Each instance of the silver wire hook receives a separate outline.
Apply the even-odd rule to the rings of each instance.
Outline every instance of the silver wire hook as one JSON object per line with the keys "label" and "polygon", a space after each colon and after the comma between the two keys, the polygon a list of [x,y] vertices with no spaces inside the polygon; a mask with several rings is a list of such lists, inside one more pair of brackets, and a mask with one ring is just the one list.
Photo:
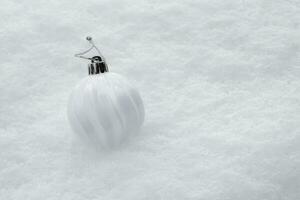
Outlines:
{"label": "silver wire hook", "polygon": [[93,60],[94,59],[83,56],[85,54],[89,52],[94,48],[95,48],[99,55],[102,59],[104,62],[104,58],[100,51],[94,43],[92,39],[92,37],[88,36],[87,35],[86,39],[92,46],[87,50],[80,53],[75,54],[74,56],[77,57],[85,59]]}

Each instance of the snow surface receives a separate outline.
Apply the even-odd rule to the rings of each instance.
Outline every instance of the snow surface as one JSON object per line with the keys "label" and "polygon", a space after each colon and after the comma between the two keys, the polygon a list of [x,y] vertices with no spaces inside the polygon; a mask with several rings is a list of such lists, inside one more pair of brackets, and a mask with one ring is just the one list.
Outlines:
{"label": "snow surface", "polygon": [[[163,1],[153,0],[125,1],[121,0],[55,1],[29,1],[1,0],[0,13],[1,58],[0,77],[0,200],[50,200],[140,199],[267,200],[300,200],[300,67],[300,0],[167,0]],[[84,37],[92,35],[107,60],[111,71],[124,75],[139,88],[145,104],[146,116],[143,128],[138,136],[115,152],[97,153],[92,152],[76,141],[67,120],[66,110],[68,97],[72,88],[87,75],[86,61],[72,56],[89,46]]]}

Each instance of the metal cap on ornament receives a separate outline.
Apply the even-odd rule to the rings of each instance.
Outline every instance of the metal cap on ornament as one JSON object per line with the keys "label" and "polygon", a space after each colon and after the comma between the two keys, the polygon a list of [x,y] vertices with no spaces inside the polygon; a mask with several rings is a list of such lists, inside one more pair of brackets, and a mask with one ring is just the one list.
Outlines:
{"label": "metal cap on ornament", "polygon": [[105,63],[100,56],[94,56],[93,58],[92,56],[91,62],[88,66],[89,75],[91,75],[103,73],[108,72],[108,68],[106,63]]}

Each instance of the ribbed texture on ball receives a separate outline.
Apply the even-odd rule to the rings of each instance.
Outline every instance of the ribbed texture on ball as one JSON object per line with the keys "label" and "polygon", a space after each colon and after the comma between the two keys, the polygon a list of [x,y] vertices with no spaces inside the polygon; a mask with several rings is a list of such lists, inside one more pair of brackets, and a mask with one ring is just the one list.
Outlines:
{"label": "ribbed texture on ball", "polygon": [[137,90],[123,77],[114,73],[108,72],[103,74],[89,76],[82,80],[74,89],[69,99],[68,112],[69,121],[72,128],[80,137],[82,139],[101,148],[107,149],[116,147],[133,135],[138,131],[144,120],[144,108],[142,100]]}

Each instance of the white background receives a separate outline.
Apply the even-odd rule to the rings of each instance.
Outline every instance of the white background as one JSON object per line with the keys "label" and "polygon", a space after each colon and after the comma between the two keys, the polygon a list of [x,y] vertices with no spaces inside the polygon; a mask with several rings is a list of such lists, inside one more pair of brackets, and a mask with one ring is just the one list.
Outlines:
{"label": "white background", "polygon": [[[45,200],[144,199],[263,200],[295,200],[300,198],[300,135],[299,129],[300,121],[300,2],[296,0],[172,0],[160,1],[156,0],[124,1],[120,0],[60,1],[25,1],[1,0],[0,15],[0,200]],[[91,34],[107,60],[111,71],[121,74],[129,79],[140,91],[145,103],[146,119],[139,136],[116,151],[96,154],[89,151],[79,142],[75,140],[66,117],[67,100],[71,90],[87,73],[87,62],[72,56],[89,47],[84,38]]]}

